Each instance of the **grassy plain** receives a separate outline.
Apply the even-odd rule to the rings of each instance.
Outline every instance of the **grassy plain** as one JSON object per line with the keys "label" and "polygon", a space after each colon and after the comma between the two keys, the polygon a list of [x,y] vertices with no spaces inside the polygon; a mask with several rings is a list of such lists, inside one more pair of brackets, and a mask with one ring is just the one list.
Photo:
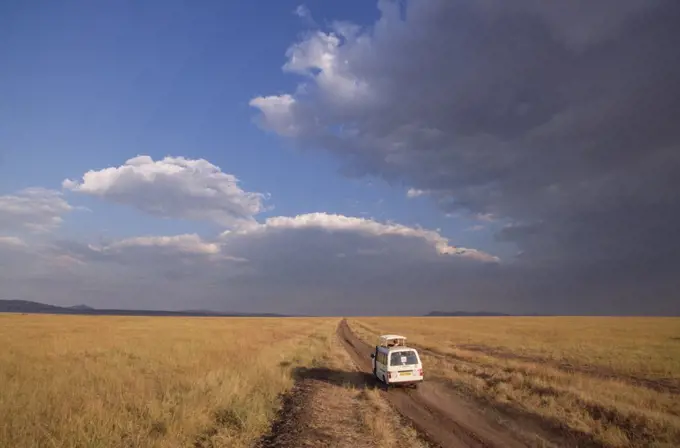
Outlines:
{"label": "grassy plain", "polygon": [[378,334],[389,333],[404,334],[412,344],[423,349],[423,356],[428,378],[446,383],[464,395],[471,396],[509,414],[523,416],[543,427],[564,432],[596,445],[609,446],[680,446],[680,318],[545,317],[529,318],[500,317],[466,318],[447,318],[365,318],[349,319],[350,326],[363,339],[372,344]]}
{"label": "grassy plain", "polygon": [[39,446],[50,447],[146,447],[215,446],[248,447],[267,430],[279,404],[279,394],[288,390],[293,384],[291,373],[295,368],[320,366],[326,363],[338,319],[321,319],[113,317],[28,315],[0,315],[0,446],[16,448]]}

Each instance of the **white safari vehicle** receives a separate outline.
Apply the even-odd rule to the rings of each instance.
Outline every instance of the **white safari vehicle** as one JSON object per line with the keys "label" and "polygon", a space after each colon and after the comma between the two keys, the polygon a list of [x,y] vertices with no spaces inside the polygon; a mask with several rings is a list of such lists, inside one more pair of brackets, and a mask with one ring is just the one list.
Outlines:
{"label": "white safari vehicle", "polygon": [[408,385],[416,387],[419,383],[423,381],[423,367],[417,350],[405,345],[406,337],[398,335],[383,335],[379,337],[379,344],[375,348],[375,352],[371,353],[373,372],[377,379],[383,382],[386,386],[395,385]]}

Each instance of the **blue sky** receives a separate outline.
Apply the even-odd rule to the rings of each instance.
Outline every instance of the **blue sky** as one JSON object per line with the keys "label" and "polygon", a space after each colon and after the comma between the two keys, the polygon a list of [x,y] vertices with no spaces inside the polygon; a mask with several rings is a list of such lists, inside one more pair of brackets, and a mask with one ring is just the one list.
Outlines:
{"label": "blue sky", "polygon": [[379,313],[383,298],[394,300],[393,313],[416,313],[436,309],[601,313],[674,312],[676,233],[676,148],[680,139],[675,122],[680,96],[672,80],[680,76],[675,51],[667,45],[677,33],[675,8],[671,2],[610,4],[582,8],[575,4],[457,0],[409,1],[405,0],[189,2],[18,2],[0,3],[0,277],[8,297],[36,300],[48,295],[53,303],[82,302],[97,306],[184,307],[314,313]]}
{"label": "blue sky", "polygon": [[[0,74],[0,118],[2,137],[2,192],[6,193],[37,185],[57,189],[65,178],[77,177],[88,170],[116,166],[140,153],[157,158],[172,155],[206,159],[238,177],[248,190],[271,193],[272,210],[261,215],[281,214],[290,215],[320,211],[370,217],[437,229],[463,243],[490,249],[493,241],[486,232],[463,232],[476,222],[447,217],[425,198],[406,199],[407,185],[390,186],[379,178],[348,179],[340,174],[338,161],[323,153],[300,154],[296,149],[254,125],[249,99],[260,94],[292,90],[298,78],[282,72],[286,48],[310,27],[310,22],[294,14],[299,2],[202,2],[199,8],[187,2],[110,2],[103,4],[80,2],[25,4],[17,2],[5,4],[0,26],[4,30],[0,55],[5,67]],[[202,227],[195,223],[160,222],[133,211],[75,197],[71,202],[89,207],[97,213],[79,213],[66,223],[63,232],[96,233],[105,230],[111,237],[151,233],[167,234]],[[359,24],[370,24],[379,14],[372,2],[356,1],[339,4],[308,2],[314,21],[322,24],[346,19]]]}

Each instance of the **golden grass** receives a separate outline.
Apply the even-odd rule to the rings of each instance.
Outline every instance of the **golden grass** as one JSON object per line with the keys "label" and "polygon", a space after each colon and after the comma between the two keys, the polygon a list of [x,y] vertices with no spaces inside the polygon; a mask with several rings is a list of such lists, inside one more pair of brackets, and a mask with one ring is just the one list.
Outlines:
{"label": "golden grass", "polygon": [[159,447],[204,446],[246,447],[266,432],[279,404],[279,394],[292,387],[291,371],[296,367],[324,364],[338,319],[318,319],[115,317],[20,315],[0,315],[0,446],[16,448],[40,446],[51,447]]}
{"label": "golden grass", "polygon": [[366,436],[376,448],[425,448],[425,443],[419,439],[416,430],[402,421],[400,417],[380,394],[379,389],[363,389],[356,395],[355,399],[358,403],[360,419]]}
{"label": "golden grass", "polygon": [[487,401],[499,409],[532,416],[547,426],[557,427],[604,446],[680,446],[680,440],[680,328],[680,319],[664,318],[592,318],[588,317],[504,318],[363,318],[350,320],[351,329],[371,344],[380,333],[400,333],[408,337],[411,344],[422,348],[427,377],[444,381],[464,394]]}

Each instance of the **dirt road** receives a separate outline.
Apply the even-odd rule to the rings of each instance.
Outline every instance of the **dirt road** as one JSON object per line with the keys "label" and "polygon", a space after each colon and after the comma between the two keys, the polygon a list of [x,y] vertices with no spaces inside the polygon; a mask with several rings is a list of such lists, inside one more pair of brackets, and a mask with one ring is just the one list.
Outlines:
{"label": "dirt road", "polygon": [[254,447],[258,448],[400,448],[430,448],[410,425],[404,425],[401,417],[383,397],[373,380],[371,375],[357,370],[339,338],[332,332],[329,336],[328,357],[316,366],[297,367],[293,371],[295,386],[283,398],[282,406],[268,433],[263,436]]}
{"label": "dirt road", "polygon": [[296,368],[294,372],[295,387],[284,399],[283,406],[269,433],[257,443],[257,448],[337,447],[368,448],[409,448],[430,446],[443,448],[470,447],[512,448],[530,446],[553,447],[566,447],[574,444],[536,442],[517,431],[512,431],[498,422],[497,415],[465,400],[435,379],[427,379],[427,366],[425,366],[426,380],[418,389],[397,388],[386,390],[371,373],[370,354],[373,348],[354,334],[345,320],[339,324],[329,349],[330,358],[319,367]]}
{"label": "dirt road", "polygon": [[[426,380],[417,390],[397,388],[382,392],[384,396],[399,413],[410,421],[426,440],[432,444],[443,447],[522,447],[527,445],[499,424],[491,421],[476,409],[438,385]],[[362,372],[371,372],[370,354],[373,348],[355,336],[344,319],[338,326],[337,335],[356,365]]]}

